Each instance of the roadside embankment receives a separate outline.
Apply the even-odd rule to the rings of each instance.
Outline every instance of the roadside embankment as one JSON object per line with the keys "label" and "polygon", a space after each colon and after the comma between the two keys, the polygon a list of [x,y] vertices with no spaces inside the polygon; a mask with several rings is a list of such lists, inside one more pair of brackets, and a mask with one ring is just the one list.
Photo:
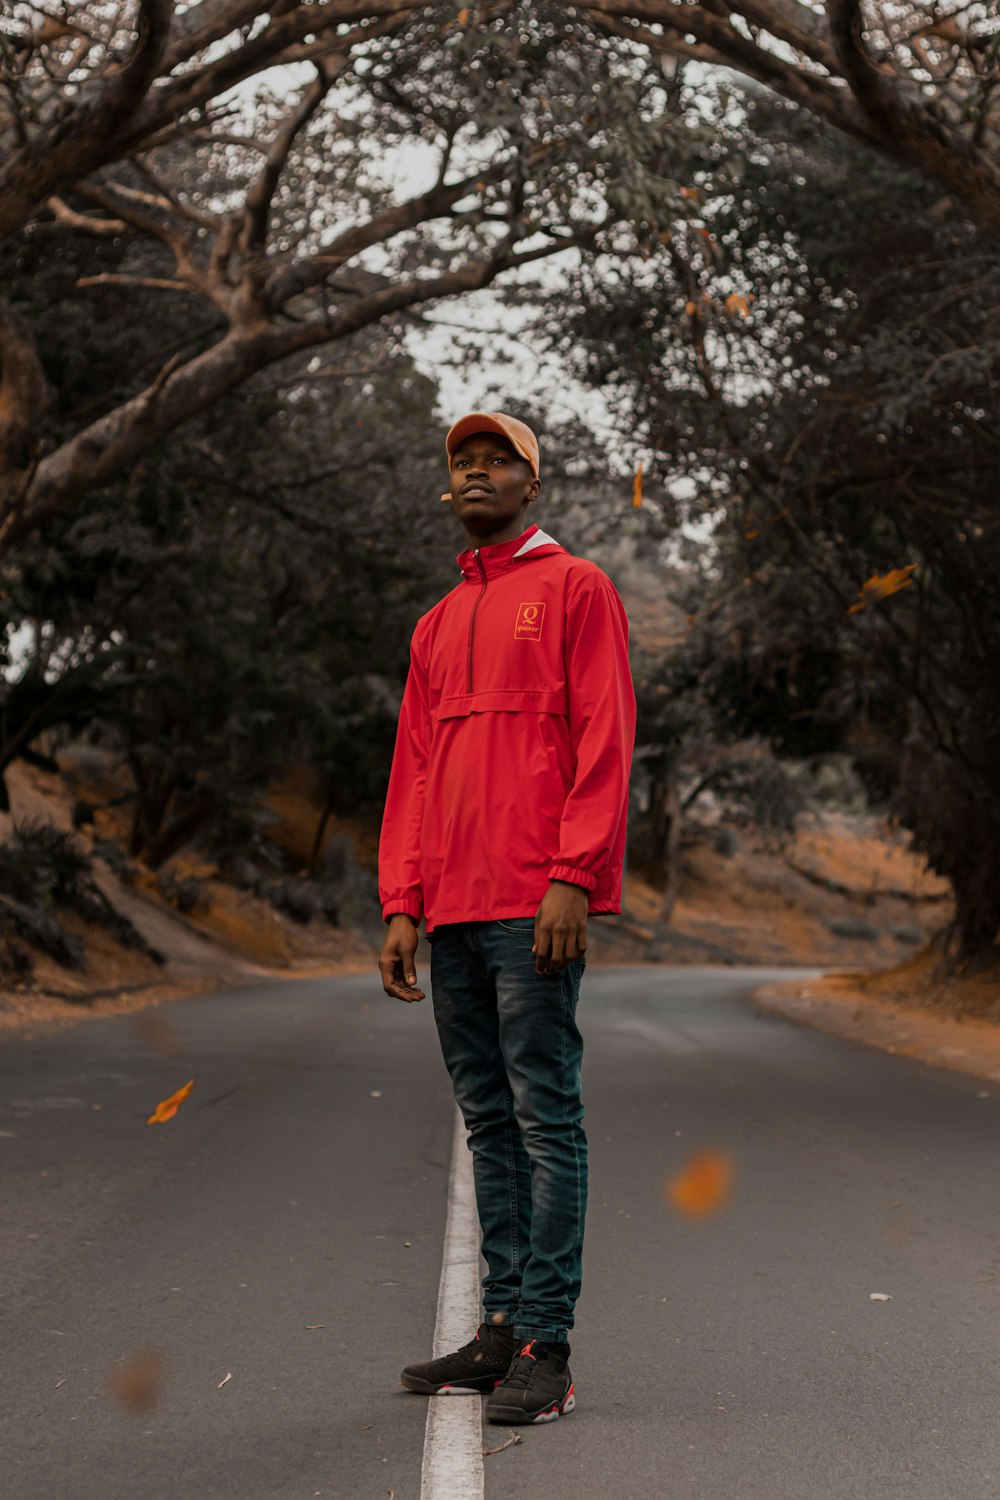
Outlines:
{"label": "roadside embankment", "polygon": [[946,974],[939,952],[931,946],[909,962],[876,974],[850,973],[828,975],[814,981],[771,984],[756,990],[752,1000],[763,1009],[840,1037],[908,1058],[953,1069],[1000,1084],[1000,962],[967,974]]}

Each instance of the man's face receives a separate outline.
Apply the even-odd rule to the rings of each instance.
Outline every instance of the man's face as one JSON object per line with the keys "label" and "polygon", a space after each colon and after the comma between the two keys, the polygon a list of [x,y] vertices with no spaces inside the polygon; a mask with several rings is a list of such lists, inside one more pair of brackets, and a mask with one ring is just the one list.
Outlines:
{"label": "man's face", "polygon": [[541,483],[533,475],[529,464],[517,452],[509,440],[501,435],[485,432],[471,435],[453,453],[450,464],[452,507],[469,535],[479,541],[511,539],[520,533],[527,504],[538,496]]}

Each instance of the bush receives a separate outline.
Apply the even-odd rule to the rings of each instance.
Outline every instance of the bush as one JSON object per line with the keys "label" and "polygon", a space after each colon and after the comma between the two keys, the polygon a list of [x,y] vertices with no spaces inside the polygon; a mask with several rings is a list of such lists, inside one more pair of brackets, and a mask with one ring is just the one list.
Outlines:
{"label": "bush", "polygon": [[51,824],[38,821],[15,824],[11,840],[0,846],[0,935],[6,940],[7,956],[0,959],[0,967],[6,972],[30,968],[30,955],[24,955],[17,940],[48,955],[65,968],[82,969],[86,953],[81,939],[64,928],[57,913],[62,910],[73,912],[87,922],[106,928],[123,947],[140,951],[155,962],[164,963],[163,956],[149,944],[131,921],[114,907],[94,881],[92,861],[73,836]]}

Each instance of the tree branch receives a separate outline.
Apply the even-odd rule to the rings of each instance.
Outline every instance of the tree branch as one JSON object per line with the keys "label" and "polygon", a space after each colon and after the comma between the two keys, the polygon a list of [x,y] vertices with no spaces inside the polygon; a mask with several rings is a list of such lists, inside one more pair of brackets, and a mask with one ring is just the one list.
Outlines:
{"label": "tree branch", "polygon": [[1000,235],[1000,166],[935,112],[905,98],[895,80],[873,62],[863,41],[863,19],[860,0],[826,0],[826,9],[834,46],[841,71],[884,148],[938,181],[967,204],[975,219],[993,234]]}
{"label": "tree branch", "polygon": [[54,195],[47,200],[46,206],[52,213],[57,222],[76,230],[101,236],[113,236],[127,231],[128,227],[123,220],[112,218],[101,218],[77,212],[69,207],[62,198]]}
{"label": "tree branch", "polygon": [[33,335],[25,322],[6,302],[0,301],[0,486],[11,495],[11,509],[18,509],[32,472],[33,456],[29,451],[32,431],[52,403],[52,395],[45,377]]}
{"label": "tree branch", "polygon": [[174,7],[173,0],[139,0],[136,44],[128,61],[86,103],[68,107],[52,124],[36,132],[0,166],[0,238],[21,229],[40,204],[65,183],[82,177],[106,160],[113,141],[139,109],[161,64]]}
{"label": "tree branch", "polygon": [[[282,63],[285,50],[310,35],[318,37],[347,22],[386,16],[390,29],[401,24],[416,6],[381,0],[369,0],[365,5],[346,0],[328,0],[323,4],[300,5],[273,20],[258,35],[199,68],[181,74],[150,95],[121,144],[132,150],[144,143],[151,135],[264,69]],[[346,53],[373,34],[372,28],[360,27],[340,37],[338,50]],[[261,15],[268,12],[263,3],[256,8]]]}
{"label": "tree branch", "polygon": [[277,135],[268,153],[263,167],[246,197],[238,245],[243,254],[264,249],[271,205],[295,139],[313,117],[329,89],[330,81],[320,69],[317,77],[306,90],[301,105],[291,115]]}
{"label": "tree branch", "polygon": [[[488,259],[472,261],[437,276],[397,283],[360,298],[349,307],[295,325],[269,326],[248,331],[237,328],[193,360],[166,365],[151,386],[75,435],[38,464],[23,502],[0,521],[0,559],[56,515],[67,511],[81,495],[118,475],[155,443],[165,438],[195,413],[220,398],[262,368],[302,350],[343,338],[408,307],[484,288],[505,271],[545,257],[566,248],[562,241],[528,251],[512,252],[507,244]],[[598,228],[582,238],[592,238]]]}

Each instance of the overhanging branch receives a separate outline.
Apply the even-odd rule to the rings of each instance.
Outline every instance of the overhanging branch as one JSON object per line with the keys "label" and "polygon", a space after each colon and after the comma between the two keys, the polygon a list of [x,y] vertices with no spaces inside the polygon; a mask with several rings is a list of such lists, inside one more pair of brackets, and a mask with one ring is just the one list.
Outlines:
{"label": "overhanging branch", "polygon": [[94,96],[78,106],[67,108],[52,124],[34,134],[0,166],[0,238],[21,229],[41,203],[62,186],[87,174],[107,159],[109,146],[142,105],[162,60],[174,7],[173,0],[139,0],[136,43],[128,62],[106,80]]}

